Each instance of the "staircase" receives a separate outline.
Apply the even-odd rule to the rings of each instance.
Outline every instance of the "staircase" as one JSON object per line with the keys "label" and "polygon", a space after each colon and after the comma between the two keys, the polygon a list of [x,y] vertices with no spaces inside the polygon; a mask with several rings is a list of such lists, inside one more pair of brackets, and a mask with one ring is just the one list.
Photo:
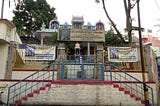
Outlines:
{"label": "staircase", "polygon": [[[87,84],[88,85],[84,84],[75,85],[73,84],[74,83],[65,85],[61,84],[59,85],[53,84],[51,86],[51,88],[46,88],[46,90],[44,91],[40,91],[40,94],[34,96],[34,98],[30,98],[30,96],[27,101],[22,101],[22,104],[27,104],[25,105],[32,104],[39,104],[43,105],[47,104],[49,105],[53,104],[58,105],[82,105],[82,104],[86,106],[87,105],[102,105],[106,104],[111,105],[118,105],[120,104],[119,101],[121,101],[121,104],[125,105],[127,106],[128,102],[132,103],[133,106],[142,106],[144,105],[139,102],[135,102],[135,99],[130,98],[129,95],[125,95],[124,92],[120,92],[118,89],[114,88],[112,83],[104,84],[98,84],[98,83],[93,85]],[[118,99],[120,95],[120,97],[122,98]],[[40,100],[40,97],[44,97],[42,98]],[[114,103],[112,102],[111,104],[111,101],[114,101]],[[108,92],[111,91],[112,89],[112,92]]]}
{"label": "staircase", "polygon": [[[132,106],[143,106],[145,102],[144,101],[143,85],[141,81],[120,69],[113,64],[82,64],[82,66],[80,69],[78,64],[71,64],[55,62],[55,63],[49,65],[16,83],[12,85],[8,88],[7,106],[11,105],[20,104],[42,104],[66,105],[76,105],[80,103],[83,105],[119,105],[127,106],[129,102]],[[154,102],[153,91],[151,87],[147,86],[148,90],[149,100],[150,106],[154,106]],[[90,70],[88,75],[92,76],[88,78],[85,77],[87,72],[84,70]],[[76,69],[81,70],[80,77],[77,76],[77,70]],[[52,68],[52,71],[42,71],[47,68]],[[109,67],[109,70],[104,71],[104,67]],[[113,68],[119,71],[120,72],[113,72]],[[69,77],[74,75],[74,80]],[[67,71],[67,77],[64,76]],[[72,69],[72,73],[68,71]],[[100,74],[98,74],[99,72],[100,70]],[[68,74],[73,73],[75,74]]]}

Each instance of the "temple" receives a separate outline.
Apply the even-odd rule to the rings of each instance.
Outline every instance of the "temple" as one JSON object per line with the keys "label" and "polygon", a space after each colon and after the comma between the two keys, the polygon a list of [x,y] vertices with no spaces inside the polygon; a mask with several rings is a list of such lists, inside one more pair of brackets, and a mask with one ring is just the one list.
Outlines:
{"label": "temple", "polygon": [[[158,105],[159,85],[158,78],[157,59],[151,46],[147,44],[143,46],[144,52],[145,73],[141,71],[139,48],[138,42],[131,46],[122,46],[118,45],[114,46],[105,46],[105,27],[103,22],[99,21],[94,25],[88,22],[85,26],[83,16],[73,16],[71,20],[71,25],[66,22],[64,24],[60,24],[57,19],[51,20],[47,29],[43,22],[41,29],[36,31],[33,37],[28,38],[24,37],[19,38],[16,32],[15,26],[7,20],[0,20],[0,48],[1,60],[0,75],[1,79],[0,86],[0,91],[4,92],[0,96],[0,103],[8,106],[13,105],[59,105],[64,106],[68,105],[73,106],[81,105],[88,106],[104,106],[108,105],[113,106],[143,106],[146,102],[150,106],[154,106]],[[144,92],[144,82],[146,85],[147,92]]]}
{"label": "temple", "polygon": [[[62,58],[67,56],[67,59],[74,59],[76,55],[77,56],[83,56],[83,60],[84,59],[89,62],[89,61],[96,62],[104,62],[104,60],[102,59],[103,45],[104,41],[105,43],[105,33],[104,26],[103,22],[99,21],[95,24],[97,25],[92,25],[89,21],[87,25],[84,25],[84,22],[83,17],[79,16],[73,16],[71,21],[72,25],[70,25],[66,22],[62,25],[61,26],[57,20],[58,19],[51,20],[49,25],[49,29],[45,28],[45,26],[43,23],[41,30],[36,32],[35,35],[38,40],[41,41],[41,45],[46,44],[47,44],[50,42],[51,42],[53,32],[57,32],[58,33],[57,37],[58,47],[58,57],[60,57],[56,59],[63,60],[67,60],[66,59]],[[71,48],[68,48],[66,44],[69,42],[71,43],[75,46]],[[98,55],[100,56],[96,59],[96,55]],[[96,60],[94,60],[95,58]],[[98,54],[95,54],[96,53]]]}

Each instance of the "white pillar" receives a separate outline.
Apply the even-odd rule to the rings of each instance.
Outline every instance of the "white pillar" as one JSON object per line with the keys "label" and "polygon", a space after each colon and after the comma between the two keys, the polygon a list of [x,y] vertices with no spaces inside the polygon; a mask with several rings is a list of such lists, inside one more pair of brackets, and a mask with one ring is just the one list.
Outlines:
{"label": "white pillar", "polygon": [[41,45],[43,45],[43,38],[44,38],[41,34]]}
{"label": "white pillar", "polygon": [[87,56],[90,56],[90,43],[88,41],[87,46]]}

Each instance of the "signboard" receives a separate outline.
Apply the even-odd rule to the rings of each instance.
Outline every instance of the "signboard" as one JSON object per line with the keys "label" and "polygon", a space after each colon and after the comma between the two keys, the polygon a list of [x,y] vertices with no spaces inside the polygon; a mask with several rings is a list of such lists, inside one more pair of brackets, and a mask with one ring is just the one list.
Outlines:
{"label": "signboard", "polygon": [[56,52],[56,46],[48,46],[34,45],[19,45],[19,49],[25,49],[25,60],[55,60],[56,56],[55,58]]}
{"label": "signboard", "polygon": [[71,41],[94,41],[101,42],[105,42],[105,37],[104,30],[94,30],[80,29],[71,29],[71,33],[70,38]]}
{"label": "signboard", "polygon": [[137,62],[138,60],[138,53],[137,48],[125,47],[108,47],[108,57],[109,61],[114,62]]}
{"label": "signboard", "polygon": [[56,51],[55,46],[41,46],[43,47],[39,47],[35,49],[35,54],[36,60],[55,60],[55,49]]}
{"label": "signboard", "polygon": [[80,29],[74,29],[70,28],[72,29],[68,28],[70,29],[64,28],[60,28],[59,31],[58,40],[67,41],[88,41],[101,42],[105,42],[105,35],[104,30],[96,30]]}

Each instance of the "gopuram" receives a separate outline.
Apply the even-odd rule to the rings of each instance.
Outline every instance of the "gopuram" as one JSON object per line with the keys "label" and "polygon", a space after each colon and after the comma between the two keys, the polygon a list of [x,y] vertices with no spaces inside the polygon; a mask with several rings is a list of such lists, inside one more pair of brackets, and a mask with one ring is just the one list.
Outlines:
{"label": "gopuram", "polygon": [[[84,22],[83,17],[81,17],[73,16],[72,21],[71,20],[72,25],[69,25],[66,23],[60,26],[57,41],[58,39],[58,60],[61,61],[66,60],[66,56],[67,58],[67,60],[73,60],[77,58],[83,58],[84,63],[85,62],[98,63],[102,63],[104,62],[103,57],[103,44],[105,41],[105,34],[104,25],[101,21],[97,22],[95,26],[89,23],[86,25],[84,25]],[[68,51],[68,49],[66,45],[67,42],[75,44],[74,45],[74,47]]]}

